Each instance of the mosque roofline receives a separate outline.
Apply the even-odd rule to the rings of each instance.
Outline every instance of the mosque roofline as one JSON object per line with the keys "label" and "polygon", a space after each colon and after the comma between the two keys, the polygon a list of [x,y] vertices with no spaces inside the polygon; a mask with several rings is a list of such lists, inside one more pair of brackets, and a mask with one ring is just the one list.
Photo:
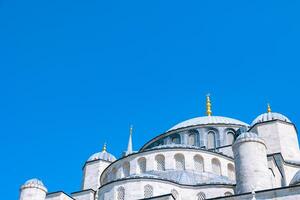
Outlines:
{"label": "mosque roofline", "polygon": [[168,197],[168,196],[173,198],[173,200],[175,200],[175,197],[170,193],[168,194],[160,195],[147,198],[137,199],[140,200],[149,200],[158,198],[167,197]]}
{"label": "mosque roofline", "polygon": [[188,126],[172,130],[169,130],[160,134],[157,136],[156,136],[147,142],[141,147],[139,151],[143,151],[147,146],[148,145],[155,141],[156,140],[157,140],[166,135],[170,135],[174,133],[176,133],[180,130],[187,130],[191,128],[202,127],[215,126],[213,127],[225,126],[229,128],[233,127],[237,127],[237,128],[241,126],[242,125],[232,124],[227,124],[223,123],[225,124],[210,124],[194,125]]}
{"label": "mosque roofline", "polygon": [[270,120],[256,123],[254,125],[250,126],[250,127],[248,131],[250,131],[255,127],[258,125],[263,124],[265,124],[278,121],[283,123],[293,125],[296,130],[297,133],[297,129],[294,123],[285,121],[278,119],[272,119],[274,120]]}
{"label": "mosque roofline", "polygon": [[[300,192],[300,185],[293,185],[291,186],[287,186],[275,188],[262,190],[255,191],[255,195],[256,194],[272,191],[285,190],[283,189],[298,188],[299,190],[299,194]],[[252,192],[246,192],[248,193],[237,194],[228,196],[224,196],[211,198],[205,199],[208,200],[214,200],[223,199],[235,197],[239,197],[245,195],[252,195]]]}
{"label": "mosque roofline", "polygon": [[54,191],[56,192],[51,192],[46,194],[46,197],[53,195],[58,195],[62,193],[63,194],[67,196],[73,200],[77,200],[71,196],[63,191]]}
{"label": "mosque roofline", "polygon": [[208,186],[206,187],[217,186],[221,186],[231,188],[236,186],[236,184],[232,184],[218,183],[207,183],[195,185],[182,184],[175,181],[170,180],[161,178],[151,177],[132,177],[128,178],[124,178],[112,181],[102,185],[97,189],[101,189],[101,188],[111,184],[113,183],[125,181],[138,180],[151,180],[167,182],[182,186],[191,187],[203,187]]}
{"label": "mosque roofline", "polygon": [[73,195],[78,193],[87,192],[89,191],[94,193],[95,195],[96,191],[92,189],[86,189],[84,190],[77,191],[70,193]]}
{"label": "mosque roofline", "polygon": [[[97,158],[99,159],[91,160],[87,160],[84,164],[82,168],[83,170],[84,168],[87,164],[88,164],[99,161],[103,161],[109,163],[114,163],[103,159]],[[116,160],[118,160],[117,158]]]}

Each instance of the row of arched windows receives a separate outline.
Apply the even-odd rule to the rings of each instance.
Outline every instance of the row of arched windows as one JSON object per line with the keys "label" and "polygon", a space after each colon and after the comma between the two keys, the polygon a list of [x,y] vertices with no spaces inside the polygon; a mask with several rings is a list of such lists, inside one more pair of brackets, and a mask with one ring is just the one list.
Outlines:
{"label": "row of arched windows", "polygon": [[[220,146],[220,137],[218,132],[213,130],[208,131],[206,140],[202,135],[201,137],[197,130],[190,130],[187,137],[187,144],[193,146],[198,146],[202,147],[206,145],[207,149],[212,149],[216,148]],[[224,144],[225,145],[230,145],[233,143],[234,139],[234,131],[231,131],[231,130],[226,133],[226,140]],[[177,133],[170,136],[172,145],[173,144],[182,144],[181,138],[180,134]],[[163,145],[165,143],[162,141],[158,141],[155,146],[159,145]]]}
{"label": "row of arched windows", "polygon": [[[153,188],[150,184],[144,186],[144,198],[148,198],[153,197]],[[125,188],[122,186],[120,186],[117,190],[117,200],[125,200]],[[206,198],[206,197],[205,193],[201,192],[199,192],[196,196],[196,200],[205,200]],[[172,189],[171,192],[172,196],[177,200],[179,199],[179,193],[174,189]],[[229,196],[233,194],[230,192],[225,192],[224,196]]]}
{"label": "row of arched windows", "polygon": [[[195,171],[200,173],[204,172],[204,161],[202,156],[200,155],[196,155],[193,157],[194,169]],[[178,170],[184,170],[186,169],[185,162],[185,158],[183,154],[175,154],[174,158],[175,164],[175,169]],[[156,170],[161,171],[165,171],[165,159],[164,155],[160,154],[155,156],[155,162]],[[220,161],[216,158],[211,159],[212,172],[217,175],[222,175],[221,170],[221,165]],[[138,162],[137,172],[138,174],[142,174],[146,172],[147,162],[146,158],[142,157],[138,159],[137,164]],[[128,177],[130,174],[130,164],[129,162],[125,162],[122,166],[122,168],[119,177]],[[227,175],[229,179],[234,180],[235,178],[235,169],[233,164],[229,163],[227,166]],[[113,180],[117,178],[117,172],[116,168],[113,168],[112,171],[111,176],[111,180]]]}

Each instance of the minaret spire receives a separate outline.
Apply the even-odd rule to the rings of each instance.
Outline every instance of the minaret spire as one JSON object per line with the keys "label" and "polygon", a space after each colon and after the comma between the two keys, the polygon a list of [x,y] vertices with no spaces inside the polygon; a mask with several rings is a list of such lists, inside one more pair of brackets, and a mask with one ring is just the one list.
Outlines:
{"label": "minaret spire", "polygon": [[127,150],[126,154],[128,155],[132,153],[132,139],[133,127],[131,124],[130,128],[130,132],[129,137]]}
{"label": "minaret spire", "polygon": [[271,107],[269,103],[267,105],[267,112],[269,113],[273,112],[271,110]]}
{"label": "minaret spire", "polygon": [[206,112],[207,116],[211,116],[212,114],[211,105],[210,94],[207,94],[206,97]]}

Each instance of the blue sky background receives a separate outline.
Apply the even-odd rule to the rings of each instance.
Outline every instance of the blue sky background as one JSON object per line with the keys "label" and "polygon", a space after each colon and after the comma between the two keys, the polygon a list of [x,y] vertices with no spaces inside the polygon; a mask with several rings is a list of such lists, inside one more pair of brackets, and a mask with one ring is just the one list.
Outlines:
{"label": "blue sky background", "polygon": [[231,117],[250,123],[255,117],[266,110],[266,103],[270,102],[273,110],[287,115],[296,125],[300,125],[299,114],[299,96],[300,10],[300,1],[215,1],[156,1],[44,0],[0,0],[0,135],[0,151],[1,195],[3,199],[18,199],[18,187],[31,177],[41,178],[50,191],[64,190],[69,193],[80,189],[82,171],[81,167],[90,155],[101,150],[104,142],[108,142],[108,150],[118,157],[126,147],[130,123],[134,125],[134,149],[138,150],[144,143],[179,122],[193,117],[205,115],[205,95],[211,92],[213,105],[213,114]]}

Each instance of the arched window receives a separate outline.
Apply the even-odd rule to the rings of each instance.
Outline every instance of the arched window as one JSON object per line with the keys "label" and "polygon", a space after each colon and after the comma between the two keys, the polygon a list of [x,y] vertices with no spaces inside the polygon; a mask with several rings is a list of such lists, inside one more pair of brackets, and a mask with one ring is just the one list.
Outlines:
{"label": "arched window", "polygon": [[216,136],[215,132],[211,131],[207,134],[208,139],[207,140],[207,147],[208,149],[212,149],[216,148]]}
{"label": "arched window", "polygon": [[144,198],[149,198],[153,196],[153,187],[150,185],[145,185],[144,188]]}
{"label": "arched window", "polygon": [[203,158],[199,155],[195,155],[194,158],[194,167],[197,172],[203,172],[204,170],[204,163]]}
{"label": "arched window", "polygon": [[223,195],[228,196],[234,195],[230,192],[224,192],[226,193]]}
{"label": "arched window", "polygon": [[234,180],[235,180],[235,170],[233,164],[229,163],[227,166],[228,176],[229,179]]}
{"label": "arched window", "polygon": [[181,143],[180,136],[179,134],[176,134],[172,136],[171,139],[172,143],[175,144],[180,144]]}
{"label": "arched window", "polygon": [[212,169],[213,173],[218,174],[216,175],[221,175],[221,165],[219,160],[215,158],[213,158],[211,164],[212,162]]}
{"label": "arched window", "polygon": [[124,200],[125,198],[125,191],[124,186],[123,188],[122,186],[118,188],[117,191],[117,200]]}
{"label": "arched window", "polygon": [[175,200],[179,199],[179,194],[174,188],[173,190],[172,188],[171,193]]}
{"label": "arched window", "polygon": [[129,162],[125,162],[123,165],[123,177],[128,177],[130,174],[130,163]]}
{"label": "arched window", "polygon": [[165,157],[162,155],[157,155],[155,158],[156,162],[157,170],[161,171],[165,171]]}
{"label": "arched window", "polygon": [[197,134],[198,136],[197,132],[198,134],[197,130],[191,130],[190,132],[189,130],[188,141],[188,145],[196,146],[196,140],[197,142],[196,138]]}
{"label": "arched window", "polygon": [[111,180],[115,180],[117,178],[116,174],[117,176],[117,170],[118,169],[114,168],[112,170],[111,176]]}
{"label": "arched window", "polygon": [[138,161],[138,173],[141,173],[139,174],[144,173],[145,173],[146,169],[146,160],[143,156],[142,158],[139,158]]}
{"label": "arched window", "polygon": [[234,139],[234,133],[232,131],[228,131],[230,132],[227,132],[227,145],[231,145],[233,143]]}
{"label": "arched window", "polygon": [[181,154],[177,154],[174,156],[175,160],[175,164],[176,170],[185,170],[185,160],[183,155]]}
{"label": "arched window", "polygon": [[200,200],[205,200],[206,196],[203,192],[199,192],[197,195],[197,198],[195,199]]}

